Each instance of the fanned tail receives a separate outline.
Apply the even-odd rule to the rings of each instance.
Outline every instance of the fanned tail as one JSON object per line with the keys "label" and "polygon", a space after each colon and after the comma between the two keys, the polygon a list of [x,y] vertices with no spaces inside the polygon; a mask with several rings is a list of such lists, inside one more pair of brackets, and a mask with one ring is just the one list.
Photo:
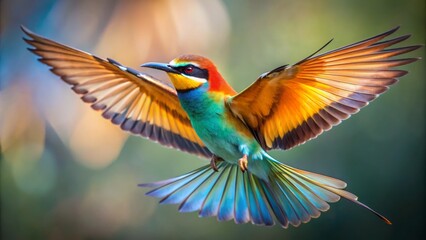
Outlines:
{"label": "fanned tail", "polygon": [[198,211],[200,217],[217,216],[218,221],[225,221],[233,219],[237,223],[246,223],[250,221],[257,225],[274,225],[274,216],[283,228],[287,228],[289,224],[296,226],[310,221],[310,219],[319,217],[322,212],[327,211],[330,207],[328,203],[337,202],[342,197],[368,209],[388,224],[392,224],[389,220],[359,201],[355,195],[342,189],[346,188],[346,183],[337,179],[293,168],[273,160],[266,159],[262,160],[270,169],[267,179],[262,179],[249,172],[242,173],[237,165],[221,162],[218,165],[219,172],[213,171],[209,164],[179,177],[152,183],[142,184],[138,186],[154,188],[146,194],[160,199],[161,204],[180,204],[179,211],[184,212]]}

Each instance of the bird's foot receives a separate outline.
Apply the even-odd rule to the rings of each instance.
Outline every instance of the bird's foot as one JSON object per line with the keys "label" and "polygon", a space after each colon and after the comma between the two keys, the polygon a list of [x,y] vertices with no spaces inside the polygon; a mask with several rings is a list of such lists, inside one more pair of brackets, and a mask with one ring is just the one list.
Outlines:
{"label": "bird's foot", "polygon": [[223,161],[223,159],[215,155],[213,155],[210,161],[210,165],[212,169],[216,172],[218,172],[218,169],[217,164],[219,161]]}
{"label": "bird's foot", "polygon": [[248,164],[247,155],[244,154],[243,157],[238,160],[238,164],[240,168],[243,173],[248,169]]}

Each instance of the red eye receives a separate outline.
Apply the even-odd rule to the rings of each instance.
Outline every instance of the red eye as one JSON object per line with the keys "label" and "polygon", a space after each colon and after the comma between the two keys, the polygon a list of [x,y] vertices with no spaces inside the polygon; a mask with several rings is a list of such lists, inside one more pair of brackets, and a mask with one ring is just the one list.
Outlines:
{"label": "red eye", "polygon": [[187,74],[191,74],[193,72],[194,68],[191,66],[187,66],[184,70],[185,73]]}

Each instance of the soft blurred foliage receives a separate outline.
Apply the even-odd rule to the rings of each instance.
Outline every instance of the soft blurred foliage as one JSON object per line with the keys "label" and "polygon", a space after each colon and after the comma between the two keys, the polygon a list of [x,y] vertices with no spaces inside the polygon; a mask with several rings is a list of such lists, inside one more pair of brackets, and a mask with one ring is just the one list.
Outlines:
{"label": "soft blurred foliage", "polygon": [[[403,25],[398,34],[414,34],[405,44],[425,44],[425,0],[299,1],[198,1],[194,0],[174,1],[106,1],[2,0],[1,4],[0,89],[1,239],[307,239],[425,239],[425,66],[424,59],[403,68],[411,72],[387,93],[358,114],[319,138],[288,152],[272,152],[275,157],[290,165],[343,179],[349,183],[348,190],[358,195],[360,199],[392,220],[394,224],[389,227],[367,211],[345,200],[332,205],[330,210],[308,224],[289,229],[258,227],[250,224],[236,225],[232,222],[217,222],[214,218],[199,219],[196,213],[179,214],[176,206],[160,206],[155,199],[144,196],[145,190],[137,187],[138,183],[170,178],[207,163],[197,158],[122,132],[84,104],[59,78],[55,76],[27,50],[19,28],[21,24],[44,36],[103,57],[109,57],[134,68],[147,61],[168,61],[182,53],[196,53],[210,57],[237,90],[242,90],[260,74],[282,64],[293,63],[309,55],[331,38],[335,38],[329,50],[382,32],[398,25]],[[408,55],[424,57],[424,48]],[[167,77],[154,71],[150,72],[163,79]]]}

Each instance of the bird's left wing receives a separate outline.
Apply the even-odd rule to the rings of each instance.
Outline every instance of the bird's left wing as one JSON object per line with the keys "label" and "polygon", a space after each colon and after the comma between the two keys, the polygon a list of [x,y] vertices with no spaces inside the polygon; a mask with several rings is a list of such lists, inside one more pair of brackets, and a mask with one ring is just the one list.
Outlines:
{"label": "bird's left wing", "polygon": [[90,103],[93,109],[103,111],[102,116],[121,127],[122,129],[158,142],[163,145],[205,157],[211,157],[211,153],[205,146],[194,130],[186,113],[181,107],[175,89],[150,76],[126,67],[111,59],[105,60],[90,54],[61,44],[37,35],[22,26],[23,31],[33,39],[24,39],[27,43],[34,47],[29,50],[41,57],[40,61],[50,66],[52,72],[61,77],[66,83],[70,84],[76,93],[81,95],[84,102]]}
{"label": "bird's left wing", "polygon": [[417,60],[418,58],[390,59],[395,56],[415,50],[421,46],[412,46],[390,49],[386,48],[407,39],[408,35],[385,41],[380,40],[395,32],[398,28],[389,31],[371,38],[316,56],[311,56],[292,66],[283,66],[262,75],[252,85],[242,92],[228,100],[228,105],[231,111],[247,125],[261,144],[266,149],[289,149],[317,136],[326,130],[346,119],[387,90],[389,85],[395,84],[396,78],[405,75],[406,71],[391,69],[393,67],[407,64]]}

